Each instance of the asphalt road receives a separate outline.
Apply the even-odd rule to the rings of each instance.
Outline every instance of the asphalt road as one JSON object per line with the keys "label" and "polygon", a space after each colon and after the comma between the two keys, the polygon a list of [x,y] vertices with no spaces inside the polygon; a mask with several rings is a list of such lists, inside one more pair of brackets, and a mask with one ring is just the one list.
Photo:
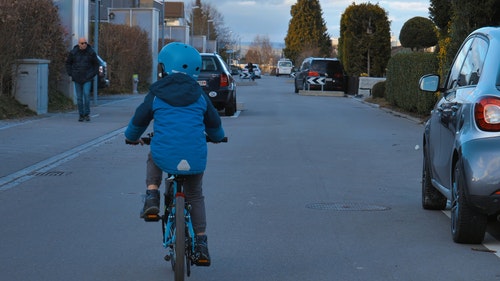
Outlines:
{"label": "asphalt road", "polygon": [[[475,280],[480,281],[500,280],[500,259],[494,249],[499,249],[498,224],[493,222],[484,245],[463,245],[454,243],[451,238],[449,218],[443,212],[422,210],[420,197],[422,153],[420,149],[422,125],[414,120],[392,114],[353,98],[297,95],[289,78],[265,76],[238,88],[239,111],[235,117],[223,117],[223,124],[230,142],[222,144],[209,144],[209,162],[204,181],[208,220],[209,247],[213,266],[206,268],[194,267],[188,280],[301,281]],[[92,122],[79,124],[76,113],[54,114],[22,121],[0,122],[1,154],[0,177],[0,280],[174,280],[170,265],[163,260],[165,252],[161,244],[161,228],[159,223],[147,223],[138,219],[144,190],[145,160],[149,147],[127,146],[123,140],[123,130],[143,96],[131,95],[104,102],[92,108]]]}

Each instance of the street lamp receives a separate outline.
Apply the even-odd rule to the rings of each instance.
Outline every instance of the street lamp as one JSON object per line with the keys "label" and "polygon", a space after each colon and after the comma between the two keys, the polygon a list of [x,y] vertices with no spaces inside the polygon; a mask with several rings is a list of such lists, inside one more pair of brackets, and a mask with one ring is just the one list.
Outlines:
{"label": "street lamp", "polygon": [[[207,33],[207,45],[210,46],[210,23],[212,23],[215,21],[211,19],[210,19],[208,20],[207,21],[207,25],[208,23],[207,30],[208,30]],[[207,50],[210,51],[210,50],[211,49]]]}
{"label": "street lamp", "polygon": [[208,28],[207,26],[208,30],[207,39],[210,40],[210,23],[212,23],[215,21],[211,19],[209,19],[208,21],[207,19]]}
{"label": "street lamp", "polygon": [[191,45],[193,45],[194,41],[193,43],[194,31],[194,9],[197,9],[201,7],[197,6],[194,6],[190,9],[192,10],[191,15],[191,20],[192,18],[191,25]]}
{"label": "street lamp", "polygon": [[371,16],[369,19],[367,30],[366,32],[368,36],[368,41],[369,41],[368,45],[367,56],[367,74],[369,78],[370,76],[370,63],[371,65],[370,56],[371,38],[372,33],[373,35],[373,31],[371,23]]}
{"label": "street lamp", "polygon": [[[97,55],[98,55],[99,28],[100,20],[100,10],[101,0],[94,0],[95,6],[95,11],[94,20],[95,18],[94,27],[94,46],[95,46],[94,50]],[[95,75],[97,76],[94,78],[93,89],[93,99],[94,105],[97,104],[98,87],[99,75]]]}
{"label": "street lamp", "polygon": [[165,11],[165,0],[163,0],[162,3],[162,48],[165,44],[164,45],[165,38],[165,13],[164,15]]}

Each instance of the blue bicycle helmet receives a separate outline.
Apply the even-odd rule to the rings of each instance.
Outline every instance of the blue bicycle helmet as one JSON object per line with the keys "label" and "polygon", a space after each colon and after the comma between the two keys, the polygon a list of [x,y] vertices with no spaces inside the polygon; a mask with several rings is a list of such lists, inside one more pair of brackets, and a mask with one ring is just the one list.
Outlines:
{"label": "blue bicycle helmet", "polygon": [[183,73],[195,79],[195,81],[198,77],[201,69],[202,61],[201,57],[199,53],[196,49],[189,45],[183,43],[177,42],[172,42],[163,47],[158,56],[158,62],[159,74],[160,78],[175,73]]}

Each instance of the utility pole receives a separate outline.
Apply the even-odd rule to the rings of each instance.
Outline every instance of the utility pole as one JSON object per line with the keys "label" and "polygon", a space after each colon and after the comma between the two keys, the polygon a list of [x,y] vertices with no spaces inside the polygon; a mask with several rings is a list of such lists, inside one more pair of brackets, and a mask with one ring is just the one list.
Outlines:
{"label": "utility pole", "polygon": [[[99,33],[100,13],[100,8],[101,0],[94,0],[95,5],[94,26],[94,49],[97,55],[98,55],[98,40],[99,36],[98,31]],[[98,85],[99,78],[99,74],[94,78],[93,93],[93,99],[94,105],[97,105]]]}

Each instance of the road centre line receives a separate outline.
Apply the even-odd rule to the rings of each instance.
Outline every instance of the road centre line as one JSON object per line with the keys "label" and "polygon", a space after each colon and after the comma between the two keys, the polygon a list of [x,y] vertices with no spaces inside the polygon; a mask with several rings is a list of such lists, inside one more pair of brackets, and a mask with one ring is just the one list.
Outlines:
{"label": "road centre line", "polygon": [[89,142],[47,159],[9,175],[0,178],[0,191],[4,191],[12,188],[23,182],[27,181],[34,177],[33,172],[45,172],[75,158],[91,149],[99,146],[106,141],[115,137],[125,131],[126,127],[123,127],[93,140]]}

